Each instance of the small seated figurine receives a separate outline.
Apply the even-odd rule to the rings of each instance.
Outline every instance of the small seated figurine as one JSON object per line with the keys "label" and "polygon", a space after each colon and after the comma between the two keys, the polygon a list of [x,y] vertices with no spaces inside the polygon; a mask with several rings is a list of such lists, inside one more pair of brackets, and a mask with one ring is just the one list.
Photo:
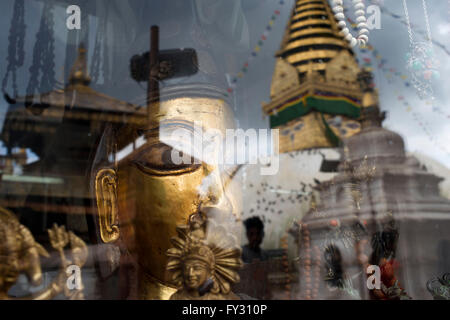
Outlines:
{"label": "small seated figurine", "polygon": [[170,298],[172,300],[239,300],[238,296],[231,292],[231,284],[239,282],[239,276],[237,272],[243,264],[240,258],[241,251],[234,236],[227,232],[223,226],[217,226],[211,221],[204,221],[207,226],[205,233],[199,231],[198,225],[193,226],[198,222],[195,216],[193,219],[189,219],[189,226],[181,226],[177,227],[178,236],[171,239],[174,247],[167,251],[168,261],[166,268],[170,276],[170,280],[179,288]]}
{"label": "small seated figurine", "polygon": [[[75,265],[81,268],[85,264],[88,254],[88,250],[86,244],[72,232],[67,232],[64,227],[59,227],[55,226],[48,230],[50,241],[52,248],[58,251],[61,259],[61,265],[58,274],[50,284],[38,292],[24,297],[11,297],[8,293],[11,288],[16,282],[20,274],[24,273],[27,277],[31,285],[38,285],[42,283],[42,271],[39,256],[49,257],[48,253],[33,237],[30,231],[20,223],[13,213],[5,209],[0,207],[0,300],[45,300],[52,299],[63,292],[65,297],[72,300],[84,298],[81,283],[81,287],[70,291],[66,285],[68,277],[66,270],[69,265]],[[67,246],[70,246],[70,261],[64,250]]]}

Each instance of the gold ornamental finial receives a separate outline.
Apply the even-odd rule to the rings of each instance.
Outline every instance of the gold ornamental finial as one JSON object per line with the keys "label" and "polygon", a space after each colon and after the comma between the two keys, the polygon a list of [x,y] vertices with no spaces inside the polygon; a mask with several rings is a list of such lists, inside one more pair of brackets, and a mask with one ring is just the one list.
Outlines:
{"label": "gold ornamental finial", "polygon": [[360,85],[360,87],[363,92],[362,107],[365,108],[376,106],[378,105],[378,98],[376,93],[374,89],[373,75],[372,74],[369,70],[365,69],[363,69],[358,75],[358,81]]}
{"label": "gold ornamental finial", "polygon": [[330,6],[327,0],[297,0],[285,33],[278,56],[284,59],[296,68],[300,75],[304,75],[310,67],[311,62],[314,71],[325,71],[328,62],[338,55],[341,50],[346,50],[352,52],[346,40],[344,39]]}
{"label": "gold ornamental finial", "polygon": [[382,122],[385,118],[385,112],[380,113],[378,95],[374,88],[373,76],[371,72],[365,69],[358,74],[358,80],[360,87],[363,92],[362,106],[361,117],[361,124],[362,128],[375,127],[380,127]]}
{"label": "gold ornamental finial", "polygon": [[72,67],[69,78],[69,85],[81,84],[86,86],[90,84],[91,79],[87,72],[87,61],[86,54],[87,50],[85,48],[83,43],[81,43],[78,49],[78,55],[73,66]]}

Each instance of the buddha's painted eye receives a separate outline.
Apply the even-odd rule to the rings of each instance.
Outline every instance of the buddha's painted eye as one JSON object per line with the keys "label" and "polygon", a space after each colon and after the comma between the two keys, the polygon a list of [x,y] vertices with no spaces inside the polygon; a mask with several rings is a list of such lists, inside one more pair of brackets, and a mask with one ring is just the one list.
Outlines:
{"label": "buddha's painted eye", "polygon": [[135,156],[133,162],[141,171],[151,175],[174,175],[181,174],[193,171],[200,167],[199,161],[196,161],[193,157],[186,155],[181,151],[176,150],[167,144],[162,143],[158,143],[144,149]]}

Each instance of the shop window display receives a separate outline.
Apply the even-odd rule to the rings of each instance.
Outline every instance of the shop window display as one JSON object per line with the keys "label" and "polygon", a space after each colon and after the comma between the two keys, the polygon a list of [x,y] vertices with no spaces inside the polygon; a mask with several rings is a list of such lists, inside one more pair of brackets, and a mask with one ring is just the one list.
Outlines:
{"label": "shop window display", "polygon": [[[7,0],[0,4],[6,26],[0,32],[4,45],[0,52],[0,74],[3,78],[0,123],[0,300],[42,299],[234,300],[376,300],[449,299],[450,177],[446,122],[449,118],[446,73],[439,71],[448,60],[448,23],[439,14],[448,3],[444,1],[390,4],[382,1],[294,0],[215,0],[123,1]],[[415,24],[424,22],[425,34]],[[406,40],[393,43],[393,35]],[[423,50],[416,58],[418,43]]]}

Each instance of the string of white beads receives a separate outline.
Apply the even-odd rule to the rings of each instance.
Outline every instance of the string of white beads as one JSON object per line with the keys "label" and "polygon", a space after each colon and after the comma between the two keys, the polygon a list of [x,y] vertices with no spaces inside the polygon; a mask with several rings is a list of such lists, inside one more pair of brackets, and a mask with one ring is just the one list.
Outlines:
{"label": "string of white beads", "polygon": [[358,37],[356,38],[352,35],[349,29],[346,24],[344,11],[343,4],[343,0],[332,0],[333,5],[333,9],[335,16],[338,21],[338,25],[342,30],[343,35],[345,40],[347,40],[352,47],[356,46],[357,44],[361,47],[365,47],[365,46],[369,39],[368,37],[369,33],[368,27],[366,23],[367,21],[365,15],[365,6],[362,0],[352,0],[355,12],[358,31]]}

